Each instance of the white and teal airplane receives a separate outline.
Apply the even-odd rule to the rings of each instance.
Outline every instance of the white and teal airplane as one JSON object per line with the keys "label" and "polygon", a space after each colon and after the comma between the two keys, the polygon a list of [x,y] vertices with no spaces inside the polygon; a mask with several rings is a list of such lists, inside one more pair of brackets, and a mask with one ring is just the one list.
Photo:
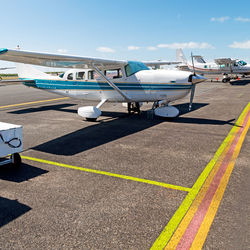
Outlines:
{"label": "white and teal airplane", "polygon": [[[96,120],[101,114],[100,107],[106,102],[119,102],[127,104],[128,112],[140,112],[140,105],[144,102],[153,102],[153,108],[155,116],[168,117],[175,117],[179,115],[179,110],[168,103],[184,97],[191,92],[189,109],[191,110],[195,89],[195,85],[206,80],[204,77],[189,72],[173,70],[150,70],[146,65],[155,66],[165,64],[167,62],[147,62],[145,65],[143,62],[120,60],[115,60],[96,58],[52,54],[32,52],[16,50],[0,49],[0,60],[16,62],[19,79],[27,86],[29,86],[74,98],[95,101],[99,101],[98,106],[87,106],[78,108],[78,114],[88,120]],[[60,76],[53,76],[45,73],[29,65],[30,64],[48,67],[65,68],[71,68]]]}
{"label": "white and teal airplane", "polygon": [[187,60],[182,50],[183,49],[177,49],[176,52],[176,60],[180,61],[181,63],[176,66],[178,69],[183,70],[194,71],[200,74],[216,74],[214,75],[222,74],[225,76],[222,81],[225,82],[230,80],[232,78],[227,75],[231,74],[242,75],[244,78],[246,75],[250,75],[250,65],[246,62],[242,60],[227,58],[218,58],[213,61],[215,62],[206,62],[202,56],[198,55],[196,55],[192,56],[194,60],[192,61],[187,61]]}

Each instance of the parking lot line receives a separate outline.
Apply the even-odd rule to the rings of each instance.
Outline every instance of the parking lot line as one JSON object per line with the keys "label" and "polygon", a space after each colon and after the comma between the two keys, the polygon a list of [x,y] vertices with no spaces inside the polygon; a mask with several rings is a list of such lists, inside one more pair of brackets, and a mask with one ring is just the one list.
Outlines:
{"label": "parking lot line", "polygon": [[0,106],[0,109],[8,108],[10,107],[23,106],[27,105],[40,103],[47,102],[56,101],[69,99],[69,97],[63,97],[61,98],[57,98],[44,100],[29,102],[22,103],[16,104],[7,105],[3,106]]}
{"label": "parking lot line", "polygon": [[217,151],[212,159],[206,167],[193,186],[192,190],[188,194],[176,212],[155,242],[154,243],[151,249],[163,249],[166,245],[166,249],[171,249],[182,248],[189,249],[189,247],[193,247],[193,249],[200,249],[203,245],[210,227],[212,223],[223,195],[242,145],[246,134],[250,125],[250,102],[241,114],[235,125]]}
{"label": "parking lot line", "polygon": [[45,160],[27,156],[21,155],[22,159],[24,159],[39,162],[44,163],[50,165],[60,166],[61,167],[73,169],[82,171],[92,173],[104,175],[118,178],[123,179],[144,183],[152,185],[159,186],[170,189],[189,192],[191,189],[191,188],[174,185],[162,182],[154,181],[125,175],[117,174],[109,172],[98,170],[81,167],[74,166],[66,164],[56,162],[52,161]]}

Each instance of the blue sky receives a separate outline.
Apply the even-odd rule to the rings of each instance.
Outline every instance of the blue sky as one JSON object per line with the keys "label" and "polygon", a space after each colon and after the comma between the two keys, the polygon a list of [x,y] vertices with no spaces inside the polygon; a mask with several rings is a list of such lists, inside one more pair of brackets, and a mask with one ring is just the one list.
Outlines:
{"label": "blue sky", "polygon": [[[186,56],[190,56],[191,51],[195,54],[202,54],[208,61],[220,57],[228,57],[245,59],[250,62],[250,0],[244,0],[239,1],[225,0],[218,1],[212,0],[203,1],[197,0],[113,0],[39,0],[35,1],[27,0],[16,0],[6,1],[0,0],[1,6],[1,13],[0,17],[1,31],[0,48],[15,48],[18,43],[23,50],[47,52],[118,59],[141,60],[175,60],[175,51],[176,47],[182,47]],[[0,68],[11,64],[0,60]]]}

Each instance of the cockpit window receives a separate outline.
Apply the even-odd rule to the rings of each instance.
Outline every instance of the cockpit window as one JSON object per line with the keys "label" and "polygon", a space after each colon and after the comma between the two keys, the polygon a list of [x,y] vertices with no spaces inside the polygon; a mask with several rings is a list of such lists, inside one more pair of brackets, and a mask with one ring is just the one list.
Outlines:
{"label": "cockpit window", "polygon": [[125,67],[126,76],[128,77],[142,70],[149,70],[149,69],[144,63],[140,62],[129,61],[127,65]]}
{"label": "cockpit window", "polygon": [[107,77],[111,79],[122,78],[122,72],[120,68],[118,69],[105,70],[104,73]]}
{"label": "cockpit window", "polygon": [[247,63],[246,62],[241,60],[242,61],[238,61],[238,65],[243,66],[247,65]]}

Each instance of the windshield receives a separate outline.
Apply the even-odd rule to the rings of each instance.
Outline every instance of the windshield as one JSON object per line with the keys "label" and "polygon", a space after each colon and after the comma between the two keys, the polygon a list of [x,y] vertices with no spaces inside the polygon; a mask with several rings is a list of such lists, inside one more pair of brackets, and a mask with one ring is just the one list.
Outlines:
{"label": "windshield", "polygon": [[243,66],[247,65],[247,63],[246,62],[241,60],[242,61],[238,61],[238,65]]}
{"label": "windshield", "polygon": [[127,77],[128,77],[142,70],[149,70],[149,69],[144,63],[140,62],[133,61],[129,61],[127,65],[125,66],[125,70]]}

